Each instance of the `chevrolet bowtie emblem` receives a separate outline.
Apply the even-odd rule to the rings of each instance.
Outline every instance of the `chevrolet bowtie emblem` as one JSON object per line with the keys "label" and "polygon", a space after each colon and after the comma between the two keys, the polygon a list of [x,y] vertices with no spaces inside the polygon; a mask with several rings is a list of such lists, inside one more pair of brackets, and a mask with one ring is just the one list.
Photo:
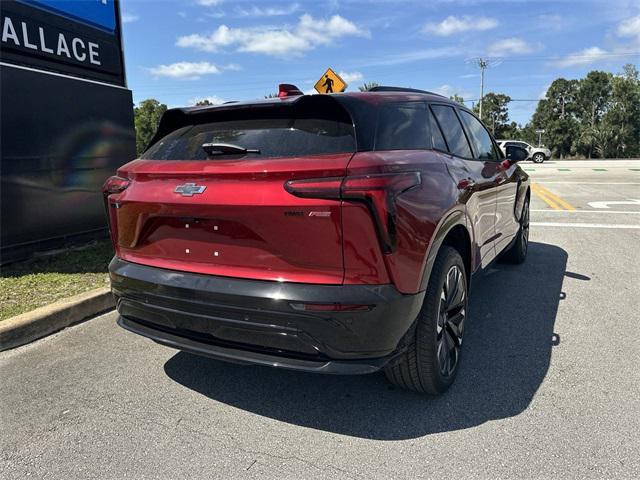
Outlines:
{"label": "chevrolet bowtie emblem", "polygon": [[186,184],[176,186],[174,192],[183,195],[181,196],[186,196],[190,197],[196,194],[202,194],[205,190],[207,186],[199,186],[194,183],[184,183]]}

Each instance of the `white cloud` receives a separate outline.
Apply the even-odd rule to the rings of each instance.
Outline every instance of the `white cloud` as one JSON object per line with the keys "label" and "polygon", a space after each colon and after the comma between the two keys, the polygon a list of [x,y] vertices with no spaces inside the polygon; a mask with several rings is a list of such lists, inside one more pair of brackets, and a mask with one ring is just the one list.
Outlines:
{"label": "white cloud", "polygon": [[208,6],[206,7],[212,6],[216,6],[222,3],[225,0],[197,0],[197,3],[202,6]]}
{"label": "white cloud", "polygon": [[200,78],[202,75],[217,74],[222,70],[215,65],[208,62],[178,62],[167,65],[159,65],[149,69],[150,73],[159,77],[166,77],[178,79],[187,79],[192,80]]}
{"label": "white cloud", "polygon": [[124,14],[123,12],[121,19],[123,23],[131,23],[136,21],[139,20],[139,16],[135,14],[125,12]]}
{"label": "white cloud", "polygon": [[558,30],[566,29],[567,25],[572,20],[564,16],[557,14],[542,14],[538,16],[538,23],[539,27],[543,29]]}
{"label": "white cloud", "polygon": [[286,7],[259,7],[254,5],[250,8],[245,8],[238,6],[235,9],[235,13],[240,16],[246,17],[251,16],[251,17],[280,16],[290,15],[301,9],[299,3],[294,3]]}
{"label": "white cloud", "polygon": [[616,33],[618,37],[628,38],[632,38],[632,43],[625,45],[614,45],[609,51],[597,46],[588,47],[582,50],[571,53],[550,63],[557,67],[579,67],[588,65],[605,60],[610,57],[623,56],[631,56],[636,48],[640,48],[640,14],[622,21],[617,25]]}
{"label": "white cloud", "polygon": [[477,17],[467,16],[458,17],[454,16],[450,16],[438,23],[428,23],[424,25],[423,32],[433,34],[439,36],[448,36],[459,33],[470,31],[484,31],[492,29],[498,25],[498,21],[493,18],[481,16]]}
{"label": "white cloud", "polygon": [[356,72],[349,72],[341,71],[337,74],[348,84],[349,84],[353,82],[361,81],[363,78],[363,74],[359,72],[355,71]]}
{"label": "white cloud", "polygon": [[637,16],[629,18],[621,22],[618,26],[617,30],[617,34],[621,37],[628,37],[635,38],[640,46],[640,15]]}
{"label": "white cloud", "polygon": [[209,102],[213,105],[218,105],[226,102],[224,101],[227,101],[217,96],[214,95],[212,96],[195,97],[189,100],[189,104],[194,105],[195,105],[199,102],[205,101],[205,100]]}
{"label": "white cloud", "polygon": [[223,11],[211,11],[204,14],[206,18],[202,17],[198,18],[198,20],[196,21],[203,22],[208,22],[207,18],[219,19],[225,17],[226,13]]}
{"label": "white cloud", "polygon": [[563,58],[552,62],[555,66],[561,67],[584,66],[597,61],[607,56],[608,52],[597,46],[586,48],[578,52],[571,53]]}
{"label": "white cloud", "polygon": [[533,52],[536,48],[519,38],[513,37],[496,41],[489,45],[488,50],[488,55],[497,57],[518,54],[525,54]]}
{"label": "white cloud", "polygon": [[178,47],[193,48],[203,51],[215,52],[225,47],[234,48],[238,51],[260,53],[268,55],[281,56],[300,55],[319,46],[325,46],[344,36],[362,36],[367,34],[353,23],[339,15],[334,15],[327,20],[315,19],[310,15],[304,14],[293,28],[285,27],[232,28],[222,24],[210,35],[193,34],[179,37],[176,43]]}
{"label": "white cloud", "polygon": [[433,48],[418,50],[381,57],[380,56],[360,62],[357,65],[361,67],[365,67],[385,65],[394,65],[441,58],[448,58],[462,56],[468,53],[468,50],[457,47],[441,47],[439,48]]}
{"label": "white cloud", "polygon": [[462,90],[462,89],[454,87],[448,84],[444,84],[433,90],[436,94],[437,93],[446,97],[450,97],[456,94],[463,98],[468,98],[471,94]]}

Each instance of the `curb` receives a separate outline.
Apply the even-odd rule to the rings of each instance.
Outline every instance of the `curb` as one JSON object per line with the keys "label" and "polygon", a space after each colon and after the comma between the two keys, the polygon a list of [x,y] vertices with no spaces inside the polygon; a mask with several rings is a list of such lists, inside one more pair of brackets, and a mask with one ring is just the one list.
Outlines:
{"label": "curb", "polygon": [[109,288],[98,288],[88,292],[82,293],[8,319],[0,322],[0,351],[6,350],[20,346],[46,336],[87,319],[97,314],[113,308],[115,304],[113,296]]}

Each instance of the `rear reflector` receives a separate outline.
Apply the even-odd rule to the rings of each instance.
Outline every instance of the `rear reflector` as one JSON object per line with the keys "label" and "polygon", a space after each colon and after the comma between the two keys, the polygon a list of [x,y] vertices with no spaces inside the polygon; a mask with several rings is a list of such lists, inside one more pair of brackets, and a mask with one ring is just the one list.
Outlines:
{"label": "rear reflector", "polygon": [[290,305],[294,310],[303,311],[330,312],[368,311],[372,309],[374,305],[354,304],[341,304],[337,303],[327,304],[299,303],[291,303]]}
{"label": "rear reflector", "polygon": [[420,172],[402,172],[390,174],[376,174],[357,176],[321,178],[289,181],[285,183],[285,189],[293,195],[304,198],[320,198],[362,202],[367,205],[374,219],[382,248],[385,254],[393,251],[395,247],[395,215],[396,217],[395,202],[397,196],[421,183]]}

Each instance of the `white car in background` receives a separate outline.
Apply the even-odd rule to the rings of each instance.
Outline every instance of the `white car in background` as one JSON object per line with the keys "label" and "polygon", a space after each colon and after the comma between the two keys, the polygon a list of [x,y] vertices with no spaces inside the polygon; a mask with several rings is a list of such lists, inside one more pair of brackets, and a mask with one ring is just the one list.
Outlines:
{"label": "white car in background", "polygon": [[526,149],[529,153],[527,160],[531,160],[536,163],[542,163],[546,160],[549,160],[551,157],[551,152],[548,148],[544,147],[534,147],[525,142],[521,141],[503,140],[497,140],[497,142],[504,154],[506,155],[506,146],[517,146]]}

